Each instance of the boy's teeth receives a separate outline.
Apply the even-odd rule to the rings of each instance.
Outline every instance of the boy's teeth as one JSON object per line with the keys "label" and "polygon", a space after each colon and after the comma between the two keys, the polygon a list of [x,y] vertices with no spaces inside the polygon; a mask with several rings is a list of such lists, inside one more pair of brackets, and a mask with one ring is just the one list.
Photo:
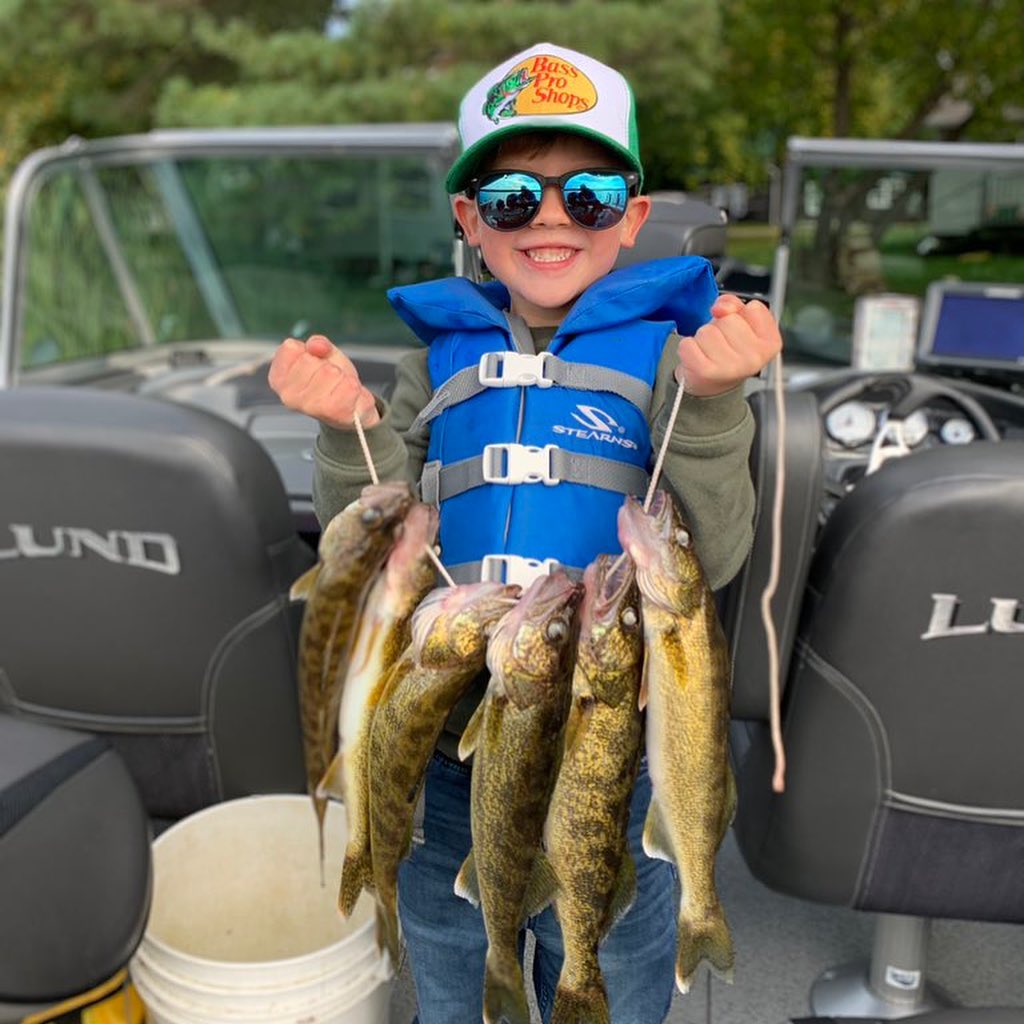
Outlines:
{"label": "boy's teeth", "polygon": [[559,262],[567,260],[573,255],[573,250],[569,248],[546,248],[526,250],[530,259],[539,262]]}

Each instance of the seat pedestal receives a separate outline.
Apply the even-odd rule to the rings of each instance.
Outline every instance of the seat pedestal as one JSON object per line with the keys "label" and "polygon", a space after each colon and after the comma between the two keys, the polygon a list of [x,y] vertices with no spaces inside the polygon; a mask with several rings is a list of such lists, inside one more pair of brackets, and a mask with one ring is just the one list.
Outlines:
{"label": "seat pedestal", "polygon": [[930,922],[926,919],[896,915],[878,915],[871,964],[857,963],[827,970],[813,983],[810,998],[812,1012],[819,1017],[896,1019],[947,1007],[952,1004],[943,993],[927,982],[925,975],[927,944]]}

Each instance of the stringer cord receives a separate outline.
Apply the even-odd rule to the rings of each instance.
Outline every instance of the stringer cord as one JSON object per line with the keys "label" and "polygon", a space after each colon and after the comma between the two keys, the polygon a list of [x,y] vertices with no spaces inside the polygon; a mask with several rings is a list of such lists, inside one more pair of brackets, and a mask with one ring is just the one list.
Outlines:
{"label": "stringer cord", "polygon": [[785,787],[785,754],[781,726],[781,701],[779,645],[771,606],[771,602],[779,583],[781,559],[782,520],[785,479],[785,403],[781,353],[773,359],[773,389],[777,421],[776,452],[776,478],[773,499],[771,525],[771,551],[769,577],[761,596],[761,613],[766,635],[769,667],[770,727],[775,764],[772,786],[773,792],[782,793]]}
{"label": "stringer cord", "polygon": [[[354,422],[357,434],[365,461],[373,484],[379,484],[379,477],[374,464],[359,414],[354,413]],[[440,560],[437,553],[432,545],[427,544],[424,549],[437,570],[450,587],[456,587],[455,582],[446,568]]]}

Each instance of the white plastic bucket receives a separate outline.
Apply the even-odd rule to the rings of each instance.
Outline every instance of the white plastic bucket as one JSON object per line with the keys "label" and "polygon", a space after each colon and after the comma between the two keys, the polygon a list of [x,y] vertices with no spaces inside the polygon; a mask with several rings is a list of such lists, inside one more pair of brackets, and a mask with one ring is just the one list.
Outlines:
{"label": "white plastic bucket", "polygon": [[218,804],[181,821],[161,835],[153,845],[154,893],[147,929],[130,967],[131,977],[146,1008],[150,1024],[385,1024],[392,984],[388,958],[377,950],[372,899],[363,894],[348,921],[337,912],[337,896],[346,837],[344,808],[330,802],[325,823],[324,882],[321,886],[316,820],[309,797],[294,795],[254,796]]}

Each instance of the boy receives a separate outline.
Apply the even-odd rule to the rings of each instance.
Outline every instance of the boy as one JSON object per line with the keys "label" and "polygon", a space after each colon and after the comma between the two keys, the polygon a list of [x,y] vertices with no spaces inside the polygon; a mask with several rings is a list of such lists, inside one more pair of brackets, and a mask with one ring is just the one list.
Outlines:
{"label": "boy", "polygon": [[[390,408],[363,387],[351,362],[324,337],[284,341],[271,364],[270,383],[286,405],[316,417],[323,424],[316,454],[315,504],[323,523],[357,495],[369,478],[353,425],[358,415],[381,479],[407,477],[441,508],[441,557],[458,583],[487,576],[525,583],[554,564],[581,571],[599,552],[617,552],[616,515],[625,493],[643,494],[679,379],[686,390],[669,443],[662,479],[684,505],[710,584],[720,588],[741,568],[750,544],[754,494],[746,465],[754,425],[741,389],[782,347],[775,321],[763,304],[719,296],[706,261],[683,257],[637,265],[609,275],[621,247],[631,247],[651,208],[642,181],[631,90],[620,74],[581,53],[542,43],[502,63],[470,89],[460,106],[461,155],[447,176],[456,218],[496,280],[482,287],[456,278],[391,290],[391,304],[429,346],[402,359]],[[479,688],[453,712],[427,777],[423,844],[415,846],[399,877],[400,918],[417,992],[420,1024],[479,1024],[486,941],[481,914],[453,893],[453,881],[469,848],[469,766],[456,761],[457,738],[483,690]],[[673,986],[676,912],[671,865],[644,856],[640,841],[651,785],[643,764],[631,807],[630,847],[637,866],[637,899],[602,945],[600,958],[615,1024],[658,1024],[668,1012]],[[550,908],[529,923],[535,934],[534,981],[541,1013],[548,1020],[562,957],[559,928]]]}

